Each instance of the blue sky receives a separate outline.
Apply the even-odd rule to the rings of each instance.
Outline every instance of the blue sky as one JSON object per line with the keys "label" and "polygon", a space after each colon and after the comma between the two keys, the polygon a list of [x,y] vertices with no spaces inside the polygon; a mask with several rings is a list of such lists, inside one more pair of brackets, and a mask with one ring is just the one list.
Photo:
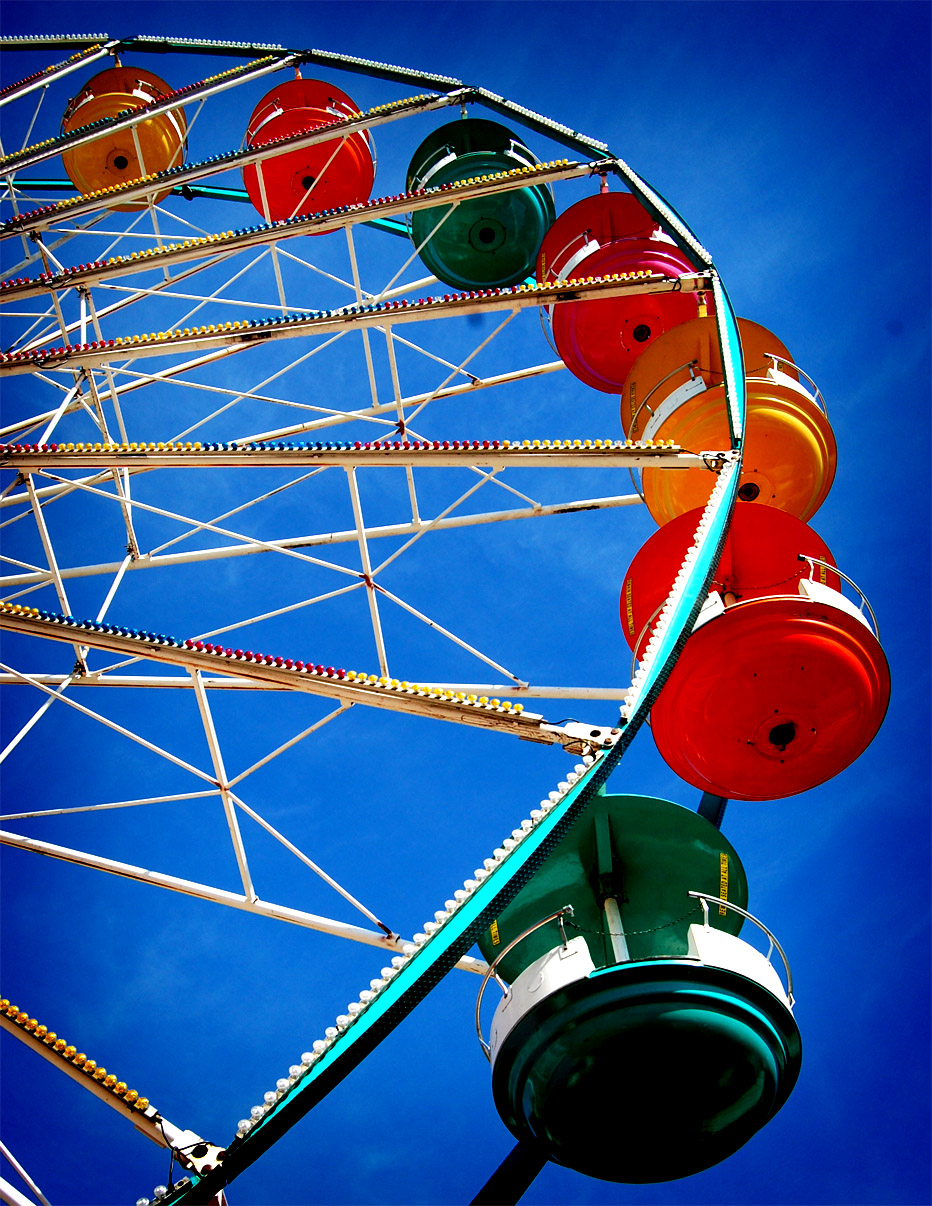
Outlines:
{"label": "blue sky", "polygon": [[[3,33],[93,32],[257,39],[347,53],[450,75],[483,86],[604,141],[674,203],[713,254],[738,313],[771,328],[822,389],[839,447],[838,478],[812,524],[875,607],[894,685],[883,730],[856,764],[824,786],[785,801],[730,805],[723,827],[748,870],[751,909],[777,933],[792,963],[804,1049],[801,1079],[781,1115],[727,1163],[681,1182],[635,1187],[596,1182],[550,1165],[523,1199],[528,1203],[908,1204],[929,1201],[929,287],[929,6],[922,4],[383,4],[152,4],[108,4],[2,4]],[[377,951],[28,855],[4,851],[2,992],[143,1092],[174,1122],[219,1142],[383,965]],[[255,776],[248,800],[403,932],[414,932],[568,769],[562,751],[358,709],[332,726],[326,743],[305,743]],[[233,1206],[467,1202],[512,1145],[492,1105],[488,1070],[470,1029],[477,979],[453,973],[363,1066],[228,1191]],[[617,625],[617,595],[626,566],[655,525],[638,507],[438,536],[385,580],[395,590],[534,681],[618,686],[629,673],[629,655]],[[3,1140],[56,1206],[132,1202],[168,1177],[167,1158],[117,1117],[4,1034]],[[45,718],[3,768],[4,812],[194,790],[191,778],[68,711]],[[21,832],[235,889],[235,869],[211,800],[24,823]],[[256,557],[125,582],[112,619],[183,635],[301,597],[329,576]],[[514,392],[504,415],[491,397],[429,416],[432,436],[618,436],[617,402],[559,374]],[[366,611],[331,603],[260,630],[271,651],[375,669]],[[311,700],[222,698],[213,707],[233,765],[245,767],[323,713]],[[248,834],[267,898],[352,920],[353,916],[253,830]],[[122,706],[151,738],[206,766],[205,746],[188,699],[142,700]],[[394,611],[386,621],[401,676],[479,673]],[[613,790],[655,794],[695,808],[697,793],[667,771],[644,731],[612,780]],[[114,533],[101,534],[93,502],[49,518],[55,538],[79,561],[117,556]],[[161,495],[208,516],[238,505],[241,485],[165,477]],[[402,121],[378,134],[377,196],[396,191],[416,138]],[[251,105],[234,94],[223,120],[191,133],[191,160],[238,145]],[[190,401],[167,388],[131,414],[142,439],[180,429]],[[319,377],[309,367],[293,377],[294,398],[352,390],[361,364],[335,352]],[[29,670],[69,671],[69,650],[10,640],[8,659]],[[8,692],[2,723],[11,736],[39,703],[25,688]],[[546,482],[556,498],[627,490],[604,473],[585,486]],[[252,223],[251,209],[190,210],[212,230]],[[61,55],[8,54],[2,82],[18,79]],[[263,535],[291,533],[299,519],[285,502],[268,507]],[[197,77],[194,58],[147,62],[177,86]],[[353,76],[339,82],[364,107],[386,99],[384,86]],[[369,516],[393,513],[394,487],[374,482],[365,498]],[[517,336],[530,357],[551,358],[535,318]],[[558,704],[584,719],[610,723],[613,703]],[[43,110],[33,138],[54,134],[66,87]],[[100,606],[100,582],[77,582],[74,609]],[[321,493],[319,522],[341,523],[340,501]],[[31,399],[15,385],[3,401],[15,413]],[[361,255],[378,267],[381,246],[360,236]],[[109,692],[83,692],[80,701],[104,710]],[[153,518],[143,530],[154,544],[164,531]],[[425,483],[428,512],[444,496]],[[554,152],[528,133],[541,159]]]}

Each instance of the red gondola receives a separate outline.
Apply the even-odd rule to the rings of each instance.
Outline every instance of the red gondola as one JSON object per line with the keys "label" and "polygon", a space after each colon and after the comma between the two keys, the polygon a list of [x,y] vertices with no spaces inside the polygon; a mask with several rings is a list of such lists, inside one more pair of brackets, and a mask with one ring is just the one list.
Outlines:
{"label": "red gondola", "polygon": [[[710,599],[651,713],[651,727],[660,755],[679,776],[700,789],[722,797],[752,800],[782,798],[813,787],[839,773],[860,755],[878,731],[889,701],[889,670],[881,647],[863,614],[834,587],[838,580],[829,568],[812,580],[792,565],[797,554],[833,564],[823,543],[804,524],[775,509],[739,503]],[[622,595],[622,626],[630,645],[645,648],[638,624],[660,605],[686,551],[699,515],[697,510],[665,526],[642,548],[628,573]]]}
{"label": "red gondola", "polygon": [[[695,268],[632,194],[603,192],[578,202],[558,217],[544,238],[538,257],[536,275],[539,282],[592,277],[643,270],[674,277],[695,272]],[[634,362],[651,341],[675,325],[710,311],[712,298],[691,292],[667,292],[602,300],[555,303],[550,316],[557,351],[571,372],[585,383],[602,392],[619,392]]]}
{"label": "red gondola", "polygon": [[[738,502],[710,590],[710,598],[705,615],[720,614],[725,607],[746,599],[798,593],[798,583],[809,576],[810,564],[799,560],[799,553],[834,566],[832,555],[825,543],[808,525],[775,508]],[[651,625],[669,593],[697,527],[703,508],[698,508],[670,521],[650,537],[631,562],[621,591],[620,612],[623,633],[628,644],[641,657],[650,634]],[[838,592],[842,584],[839,575],[820,567],[819,580]]]}
{"label": "red gondola", "polygon": [[[368,133],[360,130],[345,137],[336,137],[300,150],[288,151],[243,169],[244,184],[254,207],[268,220],[281,220],[367,200],[371,192],[375,170],[372,145]],[[359,109],[349,96],[329,83],[299,77],[281,82],[261,99],[250,117],[246,137],[248,144],[255,147],[359,115]]]}

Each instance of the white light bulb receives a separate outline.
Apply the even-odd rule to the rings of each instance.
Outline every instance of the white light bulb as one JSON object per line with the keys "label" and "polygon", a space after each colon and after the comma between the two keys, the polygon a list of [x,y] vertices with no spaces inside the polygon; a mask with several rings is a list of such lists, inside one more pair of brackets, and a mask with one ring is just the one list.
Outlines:
{"label": "white light bulb", "polygon": [[[304,1066],[303,1063],[298,1065],[293,1065],[289,1067],[289,1076],[293,1079],[297,1079],[304,1073]],[[308,1056],[308,1065],[312,1059],[311,1053],[303,1053]]]}
{"label": "white light bulb", "polygon": [[332,1040],[336,1038],[339,1032],[334,1026],[325,1028],[325,1037]]}
{"label": "white light bulb", "polygon": [[312,1045],[314,1053],[319,1055],[325,1051],[327,1047],[326,1040],[319,1039],[314,1041]]}
{"label": "white light bulb", "polygon": [[287,1091],[291,1086],[291,1081],[285,1078],[281,1078],[276,1081],[276,1089],[281,1092]]}
{"label": "white light bulb", "polygon": [[264,1106],[253,1106],[250,1112],[254,1121],[262,1118],[266,1111]]}
{"label": "white light bulb", "polygon": [[267,1105],[273,1105],[277,1099],[277,1095],[275,1091],[269,1090],[264,1095],[264,1100]]}

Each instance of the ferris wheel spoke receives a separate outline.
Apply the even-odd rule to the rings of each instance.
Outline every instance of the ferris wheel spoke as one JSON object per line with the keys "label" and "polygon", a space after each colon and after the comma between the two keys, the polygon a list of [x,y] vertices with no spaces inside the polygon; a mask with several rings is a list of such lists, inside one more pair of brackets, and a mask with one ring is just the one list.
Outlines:
{"label": "ferris wheel spoke", "polygon": [[[460,398],[473,392],[493,388],[563,370],[566,366],[560,361],[532,366],[482,378],[471,378],[466,383],[404,397],[403,407],[419,407],[422,403]],[[254,434],[242,439],[269,440],[300,435],[320,429],[356,420],[380,421],[383,414],[397,410],[395,402],[385,402],[376,407],[367,407],[350,410],[339,410],[302,404],[306,409],[326,412],[326,417],[301,424]]]}
{"label": "ferris wheel spoke", "polygon": [[[298,486],[325,472],[327,467],[319,467],[260,495],[254,496],[236,507],[213,517],[207,523],[218,524],[251,507],[266,501]],[[149,556],[156,556],[201,531],[205,530],[205,524],[199,521],[195,526],[183,533],[150,549]]]}
{"label": "ferris wheel spoke", "polygon": [[[577,512],[586,512],[641,504],[640,495],[634,494],[588,498],[559,503],[441,518],[411,523],[371,526],[366,531],[367,539],[416,536],[428,530],[439,531],[527,519],[540,519]],[[200,561],[210,561],[265,552],[282,552],[351,575],[359,572],[298,553],[299,549],[357,541],[356,529],[347,529],[343,531],[283,538],[273,542],[240,537],[241,543],[155,557],[143,554],[128,567],[134,571],[147,570]],[[115,573],[123,562],[110,561],[70,567],[60,571],[63,579]],[[48,574],[37,570],[31,573],[9,575],[0,580],[4,588],[30,584],[42,584],[48,580]],[[145,508],[144,504],[134,502],[132,506]],[[103,494],[112,500],[113,494]]]}
{"label": "ferris wheel spoke", "polygon": [[431,629],[494,669],[503,674],[519,687],[524,689],[528,685],[526,681],[483,653],[472,645],[409,604],[382,585],[377,583],[376,590]]}
{"label": "ferris wheel spoke", "polygon": [[383,922],[351,893],[323,870],[319,865],[296,846],[278,830],[252,809],[237,795],[230,793],[237,806],[285,848],[360,912],[381,929],[388,938],[396,939],[399,935]]}
{"label": "ferris wheel spoke", "polygon": [[[216,670],[218,661],[239,677],[276,685],[280,688],[417,716],[431,717],[466,726],[488,729],[543,744],[559,744],[574,752],[611,747],[619,730],[574,722],[549,723],[541,714],[525,712],[523,703],[514,706],[508,699],[482,697],[381,676],[238,650],[189,639],[183,642],[157,634],[135,632],[110,625],[98,625],[0,602],[0,628],[68,642],[74,629],[95,648],[118,652],[144,650],[148,659],[192,670]],[[7,666],[0,666],[7,674],[14,674],[48,694],[53,688]],[[121,733],[124,729],[102,716],[101,721]],[[61,701],[82,710],[74,701],[64,697]],[[210,776],[195,770],[200,777],[212,781]],[[162,752],[170,761],[175,756]]]}
{"label": "ferris wheel spoke", "polygon": [[55,156],[65,150],[71,150],[90,144],[104,135],[133,130],[142,123],[163,112],[193,104],[209,96],[225,91],[248,78],[255,79],[293,63],[296,55],[279,56],[268,56],[255,62],[220,73],[214,81],[186,86],[176,90],[176,95],[156,100],[144,109],[127,110],[112,118],[104,119],[92,130],[80,128],[71,133],[66,132],[51,140],[52,146],[38,146],[6,156],[0,163],[0,167],[10,166],[19,172]]}
{"label": "ferris wheel spoke", "polygon": [[315,604],[325,602],[364,588],[365,582],[361,580],[351,584],[262,613],[244,618],[223,626],[213,627],[209,630],[199,633],[192,639],[207,640],[223,635],[228,632],[247,628],[252,625],[289,614]]}
{"label": "ferris wheel spoke", "polygon": [[[27,256],[17,264],[6,270],[9,276],[13,277],[17,273],[41,263],[47,272],[50,267],[49,260],[53,263],[60,273],[66,271],[66,266],[54,254],[58,249],[71,243],[75,238],[92,234],[112,234],[120,241],[131,233],[102,232],[95,229],[112,216],[107,210],[90,217],[87,222],[70,227],[55,228],[51,226],[44,231],[36,232],[34,249],[23,245]],[[44,235],[56,235],[61,236],[50,243]],[[132,225],[137,225],[141,219],[142,215],[133,220]],[[150,237],[146,235],[138,237]]]}
{"label": "ferris wheel spoke", "polygon": [[[25,482],[36,526],[48,564],[52,583],[61,608],[64,614],[70,614],[71,609],[42,510],[35,494],[35,490],[31,474],[27,474]],[[77,659],[77,665],[82,671],[86,669],[86,651],[79,643],[75,643],[74,648]]]}
{"label": "ferris wheel spoke", "polygon": [[47,66],[36,76],[30,76],[5,88],[0,99],[1,107],[38,89],[45,91],[52,82],[68,75],[77,70],[82,70],[91,64],[109,55],[118,44],[116,40],[105,40],[73,55],[63,62]]}
{"label": "ferris wheel spoke", "polygon": [[253,885],[245,848],[236,813],[234,796],[229,789],[222,755],[208,700],[202,684],[200,671],[193,668],[190,672],[202,725],[206,738],[232,845],[243,888],[244,896],[252,902],[258,898]]}
{"label": "ferris wheel spoke", "polygon": [[[70,848],[0,830],[0,844],[39,854],[233,908],[388,950],[401,950],[406,940],[400,937],[392,939],[381,929],[372,930],[259,898],[251,899],[228,890]],[[482,974],[486,967],[481,960],[463,956],[456,966],[474,973]]]}
{"label": "ferris wheel spoke", "polygon": [[0,752],[0,765],[4,762],[22,740],[45,714],[55,701],[61,697],[65,690],[74,682],[74,674],[63,680],[55,691],[51,692],[39,707],[20,729],[16,734]]}
{"label": "ferris wheel spoke", "polygon": [[[475,683],[451,679],[440,682],[426,682],[421,684],[425,689],[516,700],[592,700],[624,703],[629,687],[593,687],[589,685],[558,685],[529,683],[525,686],[512,683]],[[189,690],[193,687],[187,675],[118,675],[116,669],[143,661],[143,657],[134,657],[107,667],[89,669],[86,675],[72,680],[70,675],[56,674],[32,674],[34,681],[49,687],[60,687],[62,682],[71,680],[76,688],[107,688],[124,690],[130,688]],[[281,685],[246,678],[206,677],[202,679],[205,690],[216,692],[282,692]],[[12,674],[0,673],[0,684],[25,686],[30,685]]]}
{"label": "ferris wheel spoke", "polygon": [[354,705],[350,703],[342,703],[318,721],[303,730],[295,736],[288,740],[231,779],[229,783],[230,788],[234,787],[256,771],[260,770],[276,758],[351,709]]}
{"label": "ferris wheel spoke", "polygon": [[60,702],[72,708],[165,759],[180,768],[207,782],[214,782],[212,776],[120,724],[64,695],[39,681],[35,677],[0,662],[0,667],[6,674],[13,675],[25,683],[48,695],[54,696],[53,702]]}
{"label": "ferris wheel spoke", "polygon": [[219,789],[183,793],[174,793],[166,795],[68,807],[6,814],[0,815],[0,821],[9,821],[123,809],[157,804],[181,802],[211,798],[219,795]]}
{"label": "ferris wheel spoke", "polygon": [[[364,329],[362,333],[363,347],[372,405],[377,406],[379,402],[378,393],[369,336],[369,331]],[[361,303],[363,299],[356,253],[353,239],[352,228],[347,226],[345,231],[352,273],[354,290],[357,302]]]}
{"label": "ferris wheel spoke", "polygon": [[60,368],[97,367],[123,353],[122,349],[132,347],[135,355],[146,357],[211,350],[220,347],[275,342],[396,323],[408,324],[422,321],[527,309],[561,302],[648,296],[653,294],[707,292],[713,279],[707,270],[675,276],[654,271],[632,279],[620,273],[585,281],[557,282],[448,294],[440,298],[419,299],[409,305],[397,301],[316,311],[303,311],[283,318],[214,324],[210,327],[177,329],[138,336],[138,344],[130,337],[119,336],[102,347],[70,345],[59,349],[31,347],[21,352],[0,354],[0,370],[9,375],[33,372],[38,368]]}
{"label": "ferris wheel spoke", "polygon": [[389,675],[388,663],[378,606],[377,590],[372,578],[372,569],[368,550],[366,529],[363,518],[355,469],[347,468],[346,475],[354,517],[356,525],[357,541],[362,567],[362,578],[365,585],[371,623],[376,650],[382,675]]}
{"label": "ferris wheel spoke", "polygon": [[[265,144],[232,151],[204,162],[186,164],[170,176],[173,186],[182,187],[233,169],[250,167],[288,151],[304,150],[337,137],[359,133],[419,112],[435,111],[455,105],[469,99],[470,89],[459,89],[443,95],[420,95],[384,108],[379,112],[370,112],[329,123],[326,130],[303,131],[277,140],[274,145]],[[84,134],[78,132],[68,140],[68,149],[74,149],[150,119],[160,107],[167,111],[177,106],[177,100],[169,99],[106,121],[103,128]],[[158,191],[158,182],[135,179],[113,187],[110,204],[146,203],[147,198]],[[55,145],[48,148],[34,147],[5,157],[0,162],[0,171],[15,167],[16,171],[25,170],[59,153],[63,147]],[[63,203],[71,219],[95,213],[108,205],[99,198],[88,194]],[[16,229],[0,226],[0,239],[18,233],[45,229],[55,220],[50,216],[40,213],[16,223]],[[185,104],[194,98],[190,92]],[[50,140],[56,144],[64,140]],[[287,64],[281,63],[271,70]]]}
{"label": "ferris wheel spoke", "polygon": [[[194,530],[200,530],[223,536],[253,551],[274,552],[330,570],[359,578],[359,571],[303,553],[296,547],[291,547],[301,542],[271,541],[259,540],[206,520],[199,520],[175,511],[133,499],[131,506],[136,510],[159,516],[190,527]],[[113,494],[82,482],[79,487],[82,492],[110,501],[121,501]],[[93,567],[74,567],[64,572],[63,577],[84,576]],[[226,550],[201,550],[191,556],[202,560],[205,552],[228,556],[235,545]],[[140,559],[152,564],[159,562],[167,564],[172,558]],[[54,474],[43,474],[49,480],[62,482],[66,481]],[[325,544],[326,538],[312,538],[312,542]]]}

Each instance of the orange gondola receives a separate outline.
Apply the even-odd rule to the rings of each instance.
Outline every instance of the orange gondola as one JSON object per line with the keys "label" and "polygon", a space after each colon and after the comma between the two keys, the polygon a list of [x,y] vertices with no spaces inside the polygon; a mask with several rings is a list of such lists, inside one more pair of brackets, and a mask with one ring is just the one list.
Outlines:
{"label": "orange gondola", "polygon": [[[372,142],[366,131],[357,131],[345,137],[335,137],[299,150],[288,151],[243,168],[244,185],[254,206],[265,219],[277,221],[368,200],[374,180],[375,168]],[[346,93],[329,83],[299,77],[279,83],[256,105],[248,124],[246,138],[248,145],[257,147],[306,131],[310,131],[359,115],[359,108]]]}
{"label": "orange gondola", "polygon": [[[558,217],[543,240],[537,260],[536,276],[539,283],[641,271],[658,272],[670,278],[692,273],[696,269],[632,194],[603,192],[580,201]],[[711,298],[704,294],[672,292],[599,300],[556,303],[551,309],[550,318],[557,351],[573,375],[601,392],[618,392],[633,364],[650,343],[668,329],[711,310]]]}
{"label": "orange gondola", "polygon": [[[890,697],[889,669],[881,647],[864,614],[840,593],[831,557],[820,539],[801,522],[772,508],[739,503],[713,587],[692,633],[651,714],[652,733],[661,756],[680,777],[702,790],[725,798],[756,800],[782,798],[812,788],[839,773],[861,754],[879,729]],[[642,547],[628,573],[622,593],[622,627],[630,645],[644,651],[653,614],[660,606],[688,548],[700,514],[698,510],[667,524]]]}
{"label": "orange gondola", "polygon": [[[187,125],[183,110],[178,108],[161,112],[131,128],[111,133],[103,132],[101,136],[62,154],[63,166],[69,178],[82,193],[89,193],[133,180],[180,165],[184,159]],[[125,111],[140,109],[172,93],[170,86],[158,76],[141,68],[117,65],[94,76],[69,103],[62,122],[62,133],[68,133],[85,126],[112,118]],[[136,201],[113,207],[127,211],[145,208],[147,201]],[[155,193],[154,201],[161,201],[172,189],[168,188]]]}
{"label": "orange gondola", "polygon": [[[785,347],[766,327],[738,318],[747,382],[747,417],[739,497],[787,511],[801,519],[809,519],[823,502],[835,477],[836,443],[818,391],[800,372]],[[638,439],[670,439],[693,452],[714,451],[730,447],[720,348],[713,318],[697,318],[661,335],[633,365],[622,390],[621,417],[626,436]],[[645,503],[659,525],[705,502],[709,493],[709,474],[700,468],[672,474],[649,469],[641,475]]]}

